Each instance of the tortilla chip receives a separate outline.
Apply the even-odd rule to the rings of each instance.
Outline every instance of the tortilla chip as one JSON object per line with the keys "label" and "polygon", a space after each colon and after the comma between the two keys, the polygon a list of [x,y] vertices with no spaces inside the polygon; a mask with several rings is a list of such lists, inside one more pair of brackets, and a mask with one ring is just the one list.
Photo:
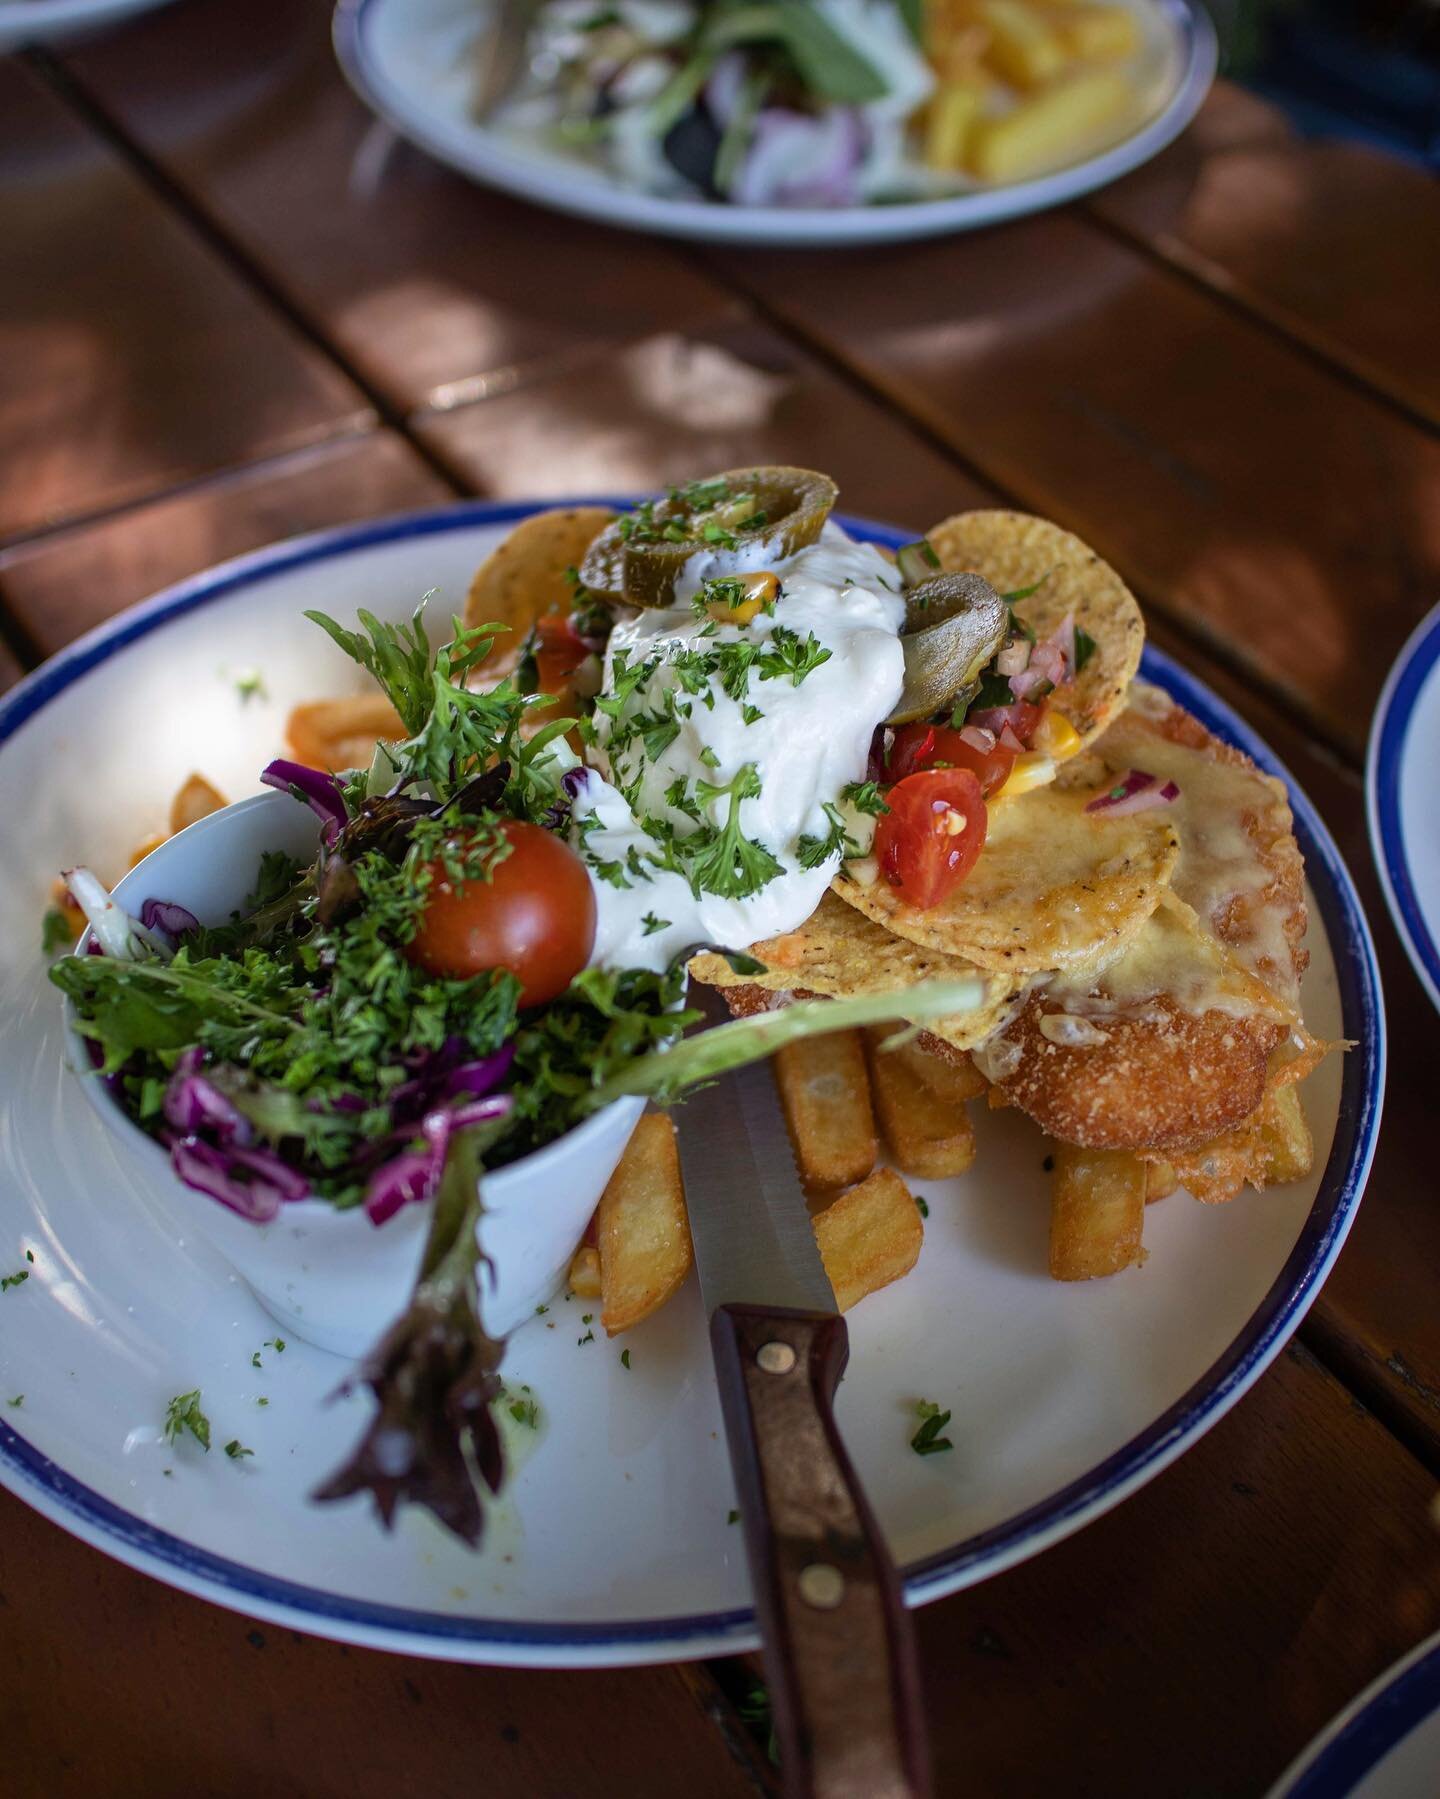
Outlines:
{"label": "tortilla chip", "polygon": [[1014,608],[1042,640],[1059,626],[1069,612],[1094,641],[1095,650],[1074,680],[1057,689],[1051,703],[1089,744],[1121,709],[1127,688],[1139,667],[1145,632],[1138,603],[1115,571],[1081,540],[1048,520],[1013,511],[981,510],[954,515],[926,533],[945,570],[978,572],[1002,595],[1037,585],[1036,591]]}
{"label": "tortilla chip", "polygon": [[1166,888],[1180,851],[1175,826],[1162,810],[1115,818],[1083,811],[1090,794],[1051,787],[1039,789],[992,808],[985,846],[969,876],[939,905],[924,910],[912,906],[880,877],[867,885],[842,872],[832,890],[867,916],[910,941],[990,969],[1018,975],[1076,966],[1116,952],[1141,929]]}
{"label": "tortilla chip", "polygon": [[[830,997],[846,997],[904,987],[932,978],[959,979],[983,972],[951,956],[923,948],[893,934],[827,892],[814,914],[798,930],[752,945],[749,953],[765,965],[765,973],[735,974],[723,956],[707,953],[692,958],[688,969],[696,979],[721,989],[752,985],[770,993],[802,990]],[[991,974],[987,979],[985,1002],[973,1012],[925,1021],[928,1032],[957,1050],[967,1049],[989,1037],[1008,1018],[1021,983],[1012,977]]]}
{"label": "tortilla chip", "polygon": [[1284,784],[1261,771],[1240,751],[1221,741],[1158,688],[1136,681],[1126,707],[1086,757],[1061,767],[1058,785],[1092,784],[1101,779],[1100,762],[1115,774],[1133,767],[1175,782],[1180,791],[1167,810],[1180,834],[1181,854],[1172,879],[1172,889],[1196,910],[1203,925],[1286,1003],[1298,1008],[1300,978],[1309,960],[1302,942],[1307,926],[1303,861],[1293,833],[1293,816]]}
{"label": "tortilla chip", "polygon": [[485,661],[500,663],[514,656],[524,635],[541,615],[551,611],[570,611],[574,590],[566,572],[579,566],[590,543],[615,516],[605,508],[586,507],[543,511],[520,521],[475,573],[467,598],[463,621],[467,628],[494,622],[508,627]]}

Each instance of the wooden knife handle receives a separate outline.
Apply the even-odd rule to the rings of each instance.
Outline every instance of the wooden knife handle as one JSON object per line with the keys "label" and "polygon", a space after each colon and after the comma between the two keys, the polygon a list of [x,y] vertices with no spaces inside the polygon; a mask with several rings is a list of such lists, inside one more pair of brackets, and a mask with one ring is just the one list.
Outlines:
{"label": "wooden knife handle", "polygon": [[785,1791],[795,1799],[919,1799],[930,1792],[928,1757],[913,1636],[893,1565],[836,1429],[831,1402],[849,1354],[847,1328],[838,1315],[727,1304],[712,1319],[712,1345],[759,1617]]}

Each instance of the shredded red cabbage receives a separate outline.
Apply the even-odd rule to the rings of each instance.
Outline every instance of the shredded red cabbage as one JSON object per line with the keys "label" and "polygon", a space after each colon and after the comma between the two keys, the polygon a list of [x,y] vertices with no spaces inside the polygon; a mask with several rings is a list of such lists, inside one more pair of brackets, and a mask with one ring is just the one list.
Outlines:
{"label": "shredded red cabbage", "polygon": [[184,1137],[192,1137],[203,1131],[212,1136],[221,1147],[249,1145],[253,1133],[249,1122],[215,1085],[198,1071],[199,1051],[189,1049],[181,1059],[166,1091],[163,1110],[167,1122]]}
{"label": "shredded red cabbage", "polygon": [[506,1115],[513,1103],[509,1096],[491,1096],[453,1105],[440,1105],[426,1114],[418,1128],[425,1147],[408,1150],[383,1165],[369,1178],[363,1206],[372,1224],[381,1226],[408,1204],[425,1202],[434,1196],[443,1173],[451,1135],[455,1130]]}
{"label": "shredded red cabbage", "polygon": [[176,903],[161,900],[151,897],[143,902],[140,913],[141,923],[149,929],[162,931],[171,938],[178,938],[199,929],[199,921],[188,909]]}
{"label": "shredded red cabbage", "polygon": [[250,1221],[261,1223],[274,1220],[283,1204],[309,1197],[309,1183],[275,1152],[232,1145],[223,1148],[189,1135],[176,1139],[170,1150],[174,1171],[184,1183],[216,1199]]}
{"label": "shredded red cabbage", "polygon": [[349,820],[340,786],[334,776],[288,759],[275,759],[267,766],[260,776],[262,783],[281,791],[292,792],[302,799],[322,822],[324,842],[332,846],[341,830]]}

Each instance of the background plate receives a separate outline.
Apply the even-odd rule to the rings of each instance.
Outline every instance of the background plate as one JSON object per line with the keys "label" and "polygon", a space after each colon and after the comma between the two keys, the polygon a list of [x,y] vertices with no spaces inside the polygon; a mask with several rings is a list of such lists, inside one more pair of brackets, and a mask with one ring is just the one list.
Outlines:
{"label": "background plate", "polygon": [[1440,672],[1440,609],[1438,605],[1412,633],[1387,678],[1372,725],[1367,758],[1367,805],[1371,843],[1391,913],[1412,962],[1433,1003],[1440,1009],[1440,779]]}
{"label": "background plate", "polygon": [[1434,1799],[1440,1767],[1440,1638],[1439,1634],[1420,1645],[1363,1692],[1282,1777],[1269,1799]]}
{"label": "background plate", "polygon": [[[511,1340],[505,1376],[531,1385],[544,1413],[478,1558],[414,1515],[386,1537],[360,1503],[316,1509],[304,1497],[353,1441],[367,1401],[325,1404],[343,1365],[304,1344],[263,1350],[274,1325],[206,1247],[176,1238],[152,1194],[130,1178],[60,1057],[59,1003],[38,959],[39,924],[51,872],[81,857],[109,873],[164,815],[172,789],[196,766],[238,799],[279,746],[285,711],[301,698],[359,688],[365,679],[300,611],[314,605],[348,618],[359,605],[399,618],[432,588],[437,620],[460,608],[475,564],[529,506],[470,504],[309,537],[243,558],[165,593],[79,641],[0,702],[0,818],[23,821],[24,854],[0,861],[0,1007],[0,1272],[28,1268],[32,1279],[0,1296],[0,1402],[0,1472],[0,1481],[66,1528],[144,1571],[240,1610],[346,1640],[479,1661],[572,1665],[671,1659],[748,1646],[756,1638],[696,1286],[627,1339],[632,1367],[563,1299]],[[1231,1406],[1278,1352],[1312,1300],[1348,1229],[1373,1152],[1383,1077],[1383,1015],[1369,934],[1345,869],[1310,805],[1291,788],[1313,896],[1306,1014],[1318,1034],[1355,1039],[1305,1086],[1319,1163],[1310,1181],[1212,1208],[1177,1195],[1148,1211],[1146,1267],[1107,1282],[1067,1287],[1047,1278],[1048,1187],[1042,1139],[1019,1113],[976,1110],[981,1155],[964,1181],[918,1183],[930,1203],[926,1249],[915,1272],[857,1309],[838,1417],[915,1603],[941,1596],[1025,1557],[1080,1526],[1160,1470]],[[159,1440],[167,1398],[199,1385],[219,1443],[237,1436],[257,1454],[242,1463]],[[1146,671],[1221,735],[1276,766],[1239,720],[1167,658],[1147,651]],[[907,1449],[918,1397],[952,1408],[955,1454],[921,1459]],[[895,545],[907,535],[851,520],[853,531]],[[236,681],[254,670],[265,692],[245,701]]]}
{"label": "background plate", "polygon": [[339,0],[334,23],[335,48],[346,76],[364,102],[400,134],[464,175],[558,210],[659,234],[717,242],[823,246],[900,241],[969,229],[1054,206],[1106,184],[1149,160],[1177,136],[1196,114],[1214,77],[1217,60],[1216,32],[1203,8],[1181,0],[1141,0],[1147,23],[1147,120],[1124,141],[1067,168],[1031,180],[929,200],[836,209],[751,207],[646,195],[574,159],[515,144],[470,117],[471,80],[465,53],[483,19],[475,0]]}

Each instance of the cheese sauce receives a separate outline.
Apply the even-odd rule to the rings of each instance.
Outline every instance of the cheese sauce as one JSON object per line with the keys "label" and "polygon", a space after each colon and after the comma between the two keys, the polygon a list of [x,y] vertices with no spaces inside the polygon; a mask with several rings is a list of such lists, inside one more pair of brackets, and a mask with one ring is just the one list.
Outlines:
{"label": "cheese sauce", "polygon": [[[855,544],[829,524],[817,543],[768,565],[782,583],[773,609],[743,626],[719,623],[689,603],[704,581],[736,572],[718,551],[693,558],[676,590],[684,605],[623,617],[610,636],[587,773],[572,804],[572,842],[590,870],[599,916],[593,963],[659,969],[685,948],[702,944],[735,949],[795,928],[814,912],[840,862],[842,831],[856,851],[868,848],[874,820],[843,801],[845,787],[865,782],[872,734],[900,698],[904,666],[899,634],[906,613],[893,566],[872,546]],[[713,856],[696,854],[696,842],[713,847]]]}

